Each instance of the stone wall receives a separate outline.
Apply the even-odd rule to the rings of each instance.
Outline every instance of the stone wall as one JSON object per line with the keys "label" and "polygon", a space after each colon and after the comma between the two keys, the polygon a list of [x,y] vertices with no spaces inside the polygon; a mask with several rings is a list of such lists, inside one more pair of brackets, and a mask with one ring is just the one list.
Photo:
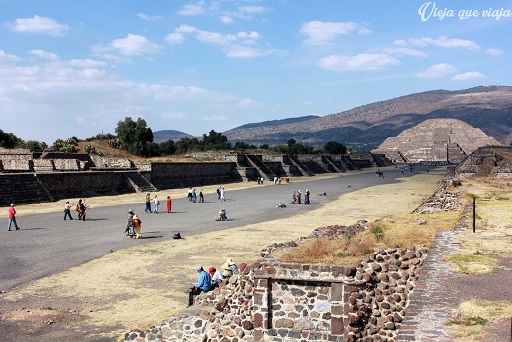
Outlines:
{"label": "stone wall", "polygon": [[51,172],[55,171],[55,166],[52,159],[35,159],[33,160],[34,166],[34,170],[36,173],[39,172]]}
{"label": "stone wall", "polygon": [[[355,266],[330,266],[282,263],[276,259],[275,252],[294,247],[308,239],[303,238],[289,243],[272,245],[262,251],[263,259],[248,267],[242,263],[239,272],[215,290],[197,296],[195,303],[196,310],[204,310],[199,314],[191,312],[174,316],[160,324],[144,331],[134,330],[125,335],[125,341],[209,341],[213,342],[246,341],[309,341],[313,340],[332,341],[392,341],[396,336],[417,277],[418,270],[426,256],[426,250],[391,248],[384,251],[376,251]],[[365,227],[363,222],[350,227],[335,226],[318,229],[309,237],[341,238],[347,234],[353,234]]]}
{"label": "stone wall", "polygon": [[210,184],[221,183],[225,183],[242,180],[239,173],[237,172],[236,163],[228,162],[204,163],[192,163],[151,163],[151,182],[158,188],[173,188],[177,186],[182,187],[196,186]]}
{"label": "stone wall", "polygon": [[94,172],[90,171],[88,172],[64,172],[42,173],[38,174],[37,176],[52,195],[55,200],[76,197],[86,197],[102,195],[113,195],[128,192],[134,192],[133,188],[130,188],[122,172],[104,172],[98,171]]}
{"label": "stone wall", "polygon": [[509,161],[512,157],[512,147],[481,147],[475,151],[475,152],[468,156],[456,167],[455,172],[457,176],[462,178],[471,177],[484,177],[493,176],[499,178],[512,178],[512,162]]}
{"label": "stone wall", "polygon": [[129,159],[123,158],[119,158],[107,157],[95,155],[91,155],[91,160],[93,161],[95,169],[96,168],[102,168],[125,169],[129,169],[134,167],[134,165]]}

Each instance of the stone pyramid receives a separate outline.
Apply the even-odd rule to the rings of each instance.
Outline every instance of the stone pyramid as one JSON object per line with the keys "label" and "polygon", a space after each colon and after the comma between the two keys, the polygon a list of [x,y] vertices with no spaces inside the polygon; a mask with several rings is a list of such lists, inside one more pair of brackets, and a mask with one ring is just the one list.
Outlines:
{"label": "stone pyramid", "polygon": [[428,162],[437,162],[460,163],[467,156],[480,147],[487,146],[501,146],[501,144],[495,139],[486,135],[483,131],[457,119],[429,119],[411,128],[404,131],[397,136],[388,138],[376,149],[371,153],[380,154],[384,154],[389,158],[395,162],[405,162],[409,163]]}

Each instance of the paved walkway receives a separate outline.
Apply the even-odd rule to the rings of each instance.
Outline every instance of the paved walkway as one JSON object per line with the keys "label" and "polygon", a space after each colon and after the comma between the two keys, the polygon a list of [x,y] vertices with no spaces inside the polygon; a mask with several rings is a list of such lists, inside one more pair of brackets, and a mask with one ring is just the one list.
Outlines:
{"label": "paved walkway", "polygon": [[402,341],[443,342],[453,340],[450,336],[444,325],[448,320],[449,311],[458,305],[453,299],[457,299],[459,295],[458,289],[449,286],[449,279],[454,276],[452,271],[453,265],[443,260],[445,255],[450,254],[458,253],[459,248],[457,232],[453,231],[443,231],[437,233],[432,246],[419,274],[411,301],[408,307],[398,335],[397,341]]}

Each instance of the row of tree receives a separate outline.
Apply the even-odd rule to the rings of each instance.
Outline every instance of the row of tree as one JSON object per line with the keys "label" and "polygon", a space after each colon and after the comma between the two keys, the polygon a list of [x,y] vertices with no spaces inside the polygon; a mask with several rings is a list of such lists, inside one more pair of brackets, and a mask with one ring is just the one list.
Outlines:
{"label": "row of tree", "polygon": [[[319,153],[342,154],[347,153],[347,147],[336,141],[328,142],[323,148],[310,146],[297,142],[293,139],[289,139],[286,145],[278,145],[271,147],[266,143],[258,146],[240,141],[231,145],[226,136],[212,130],[207,134],[203,134],[202,138],[182,138],[177,141],[169,140],[158,143],[153,142],[154,137],[151,128],[147,127],[146,120],[139,118],[134,122],[130,117],[126,117],[123,121],[119,121],[115,131],[116,135],[108,134],[100,134],[85,141],[98,140],[107,140],[110,147],[125,150],[134,155],[145,157],[150,157],[172,155],[180,155],[193,152],[230,150],[243,151],[254,149],[262,149],[284,154],[308,154]],[[44,150],[49,148],[45,142],[30,141],[26,142],[11,133],[5,133],[0,129],[0,147],[9,148],[24,148],[32,150]],[[74,136],[65,140],[57,139],[51,147],[52,150],[70,153],[78,152],[77,148],[79,139]],[[85,148],[85,153],[94,154],[103,154],[90,145]]]}

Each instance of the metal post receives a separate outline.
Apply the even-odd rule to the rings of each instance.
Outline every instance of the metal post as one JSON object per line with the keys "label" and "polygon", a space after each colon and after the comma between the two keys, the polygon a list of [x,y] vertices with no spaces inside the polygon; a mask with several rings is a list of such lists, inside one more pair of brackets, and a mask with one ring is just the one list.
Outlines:
{"label": "metal post", "polygon": [[473,197],[473,233],[477,232],[476,231],[476,200],[474,196]]}

